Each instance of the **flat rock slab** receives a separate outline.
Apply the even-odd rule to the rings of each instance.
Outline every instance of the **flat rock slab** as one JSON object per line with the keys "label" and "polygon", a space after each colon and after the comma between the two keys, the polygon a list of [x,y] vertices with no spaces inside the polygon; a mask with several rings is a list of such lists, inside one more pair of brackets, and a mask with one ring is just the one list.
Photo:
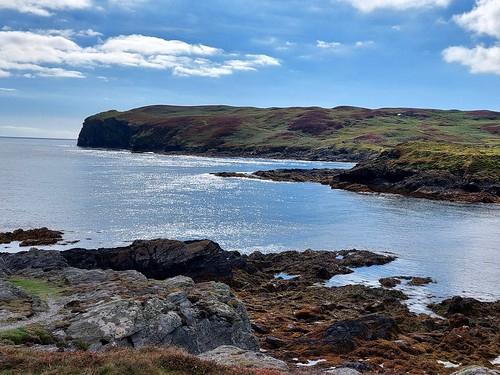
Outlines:
{"label": "flat rock slab", "polygon": [[234,346],[222,346],[198,356],[202,359],[213,361],[220,365],[235,366],[244,368],[259,369],[274,369],[284,371],[288,371],[288,367],[285,362],[269,356],[262,353],[248,350],[244,350]]}

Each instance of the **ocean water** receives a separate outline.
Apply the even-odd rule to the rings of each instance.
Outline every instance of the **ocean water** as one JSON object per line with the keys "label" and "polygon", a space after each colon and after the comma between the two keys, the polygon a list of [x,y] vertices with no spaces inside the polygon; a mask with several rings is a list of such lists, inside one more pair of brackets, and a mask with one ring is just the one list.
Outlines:
{"label": "ocean water", "polygon": [[[458,294],[489,300],[500,299],[500,205],[450,203],[408,198],[392,195],[357,194],[310,183],[282,183],[242,179],[224,179],[209,174],[218,171],[250,172],[263,169],[292,168],[353,167],[348,163],[306,162],[301,161],[156,155],[151,153],[135,154],[125,151],[107,151],[76,148],[75,141],[0,138],[0,231],[44,226],[65,231],[66,240],[80,240],[79,244],[52,248],[119,246],[139,238],[211,239],[217,241],[223,248],[247,253],[257,250],[264,252],[311,249],[332,250],[354,248],[396,253],[398,260],[388,265],[360,269],[352,275],[334,277],[329,283],[334,286],[358,281],[373,286],[381,276],[407,275],[430,276],[437,282],[412,292],[424,300]],[[20,251],[16,244],[0,245],[0,251]]]}

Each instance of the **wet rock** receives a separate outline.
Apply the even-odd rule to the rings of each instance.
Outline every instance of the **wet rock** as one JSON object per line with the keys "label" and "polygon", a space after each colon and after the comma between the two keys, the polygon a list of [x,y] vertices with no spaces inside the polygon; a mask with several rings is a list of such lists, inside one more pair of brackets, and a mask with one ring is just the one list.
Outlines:
{"label": "wet rock", "polygon": [[465,316],[470,316],[481,310],[482,306],[485,306],[481,302],[473,298],[465,298],[458,296],[456,296],[449,299],[447,299],[438,304],[433,305],[433,309],[439,313],[443,315],[448,316],[455,314],[461,314]]}
{"label": "wet rock", "polygon": [[363,316],[358,319],[340,321],[335,323],[326,330],[324,337],[324,342],[332,347],[337,353],[346,353],[352,351],[356,346],[356,340],[365,340],[390,339],[395,333],[397,329],[396,322],[391,317],[378,314],[372,314]]}
{"label": "wet rock", "polygon": [[425,285],[433,282],[433,279],[429,277],[412,277],[409,282],[408,284],[410,285],[417,286]]}
{"label": "wet rock", "polygon": [[470,366],[457,371],[452,373],[451,375],[500,375],[500,371],[483,367],[477,366]]}
{"label": "wet rock", "polygon": [[9,243],[15,241],[20,241],[20,246],[24,246],[51,245],[56,243],[62,239],[62,232],[58,231],[50,230],[45,227],[40,228],[25,230],[21,229],[17,229],[12,232],[6,232],[0,233],[0,243]]}
{"label": "wet rock", "polygon": [[401,284],[401,280],[397,278],[393,277],[385,277],[387,278],[383,278],[379,279],[379,283],[384,287],[389,288],[393,288],[400,284]]}
{"label": "wet rock", "polygon": [[273,369],[283,371],[288,371],[288,367],[285,362],[259,352],[245,350],[232,346],[221,346],[213,350],[203,353],[198,356],[202,359],[216,362],[216,364],[253,369]]}
{"label": "wet rock", "polygon": [[231,282],[234,267],[244,267],[244,259],[236,252],[223,251],[217,243],[207,240],[186,242],[162,239],[156,240],[136,240],[130,246],[114,248],[106,248],[95,250],[73,249],[62,252],[62,255],[69,265],[77,268],[92,269],[135,270],[140,272],[150,278],[163,279],[180,275],[188,276],[198,282],[212,280]]}

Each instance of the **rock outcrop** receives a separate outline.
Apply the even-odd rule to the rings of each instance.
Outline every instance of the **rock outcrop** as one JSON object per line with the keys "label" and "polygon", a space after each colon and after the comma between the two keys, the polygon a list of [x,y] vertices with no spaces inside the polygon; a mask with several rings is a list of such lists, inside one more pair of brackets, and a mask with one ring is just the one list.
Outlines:
{"label": "rock outcrop", "polygon": [[192,278],[197,281],[206,281],[210,280],[231,281],[233,269],[244,266],[244,259],[236,252],[228,252],[221,249],[219,245],[212,241],[207,240],[182,242],[173,240],[158,239],[156,240],[135,240],[131,245],[123,247],[93,250],[81,249],[73,249],[62,252],[62,255],[68,264],[73,267],[91,269],[95,268],[121,270],[136,270],[151,278],[162,279],[179,275],[184,275]]}
{"label": "rock outcrop", "polygon": [[17,229],[12,232],[6,232],[0,233],[0,244],[5,244],[16,241],[20,242],[20,246],[28,247],[29,246],[34,246],[51,245],[59,242],[62,238],[63,233],[59,231],[50,230],[45,227],[40,228],[25,230],[21,229]]}

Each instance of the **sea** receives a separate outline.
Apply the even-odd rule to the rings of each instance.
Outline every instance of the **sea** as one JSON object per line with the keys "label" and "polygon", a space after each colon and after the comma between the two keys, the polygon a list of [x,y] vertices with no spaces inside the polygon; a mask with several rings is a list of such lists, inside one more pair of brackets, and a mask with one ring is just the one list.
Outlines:
{"label": "sea", "polygon": [[[239,178],[220,178],[210,173],[223,171],[249,173],[259,170],[283,168],[353,168],[353,163],[186,156],[77,148],[75,140],[0,138],[0,231],[44,226],[63,231],[65,239],[79,243],[44,247],[60,250],[75,247],[92,248],[122,246],[136,239],[168,238],[173,239],[212,239],[228,250],[236,250],[242,253],[313,249],[318,250],[363,249],[396,255],[398,259],[390,264],[357,269],[353,274],[334,277],[326,284],[333,287],[354,283],[378,286],[378,278],[389,276],[430,276],[435,282],[422,287],[401,286],[412,298],[413,310],[425,309],[426,304],[453,295],[471,296],[483,300],[500,300],[500,205],[459,203],[421,199],[385,194],[362,194],[335,189],[315,183],[274,182]],[[22,250],[17,243],[0,245],[0,251],[15,252]]]}

